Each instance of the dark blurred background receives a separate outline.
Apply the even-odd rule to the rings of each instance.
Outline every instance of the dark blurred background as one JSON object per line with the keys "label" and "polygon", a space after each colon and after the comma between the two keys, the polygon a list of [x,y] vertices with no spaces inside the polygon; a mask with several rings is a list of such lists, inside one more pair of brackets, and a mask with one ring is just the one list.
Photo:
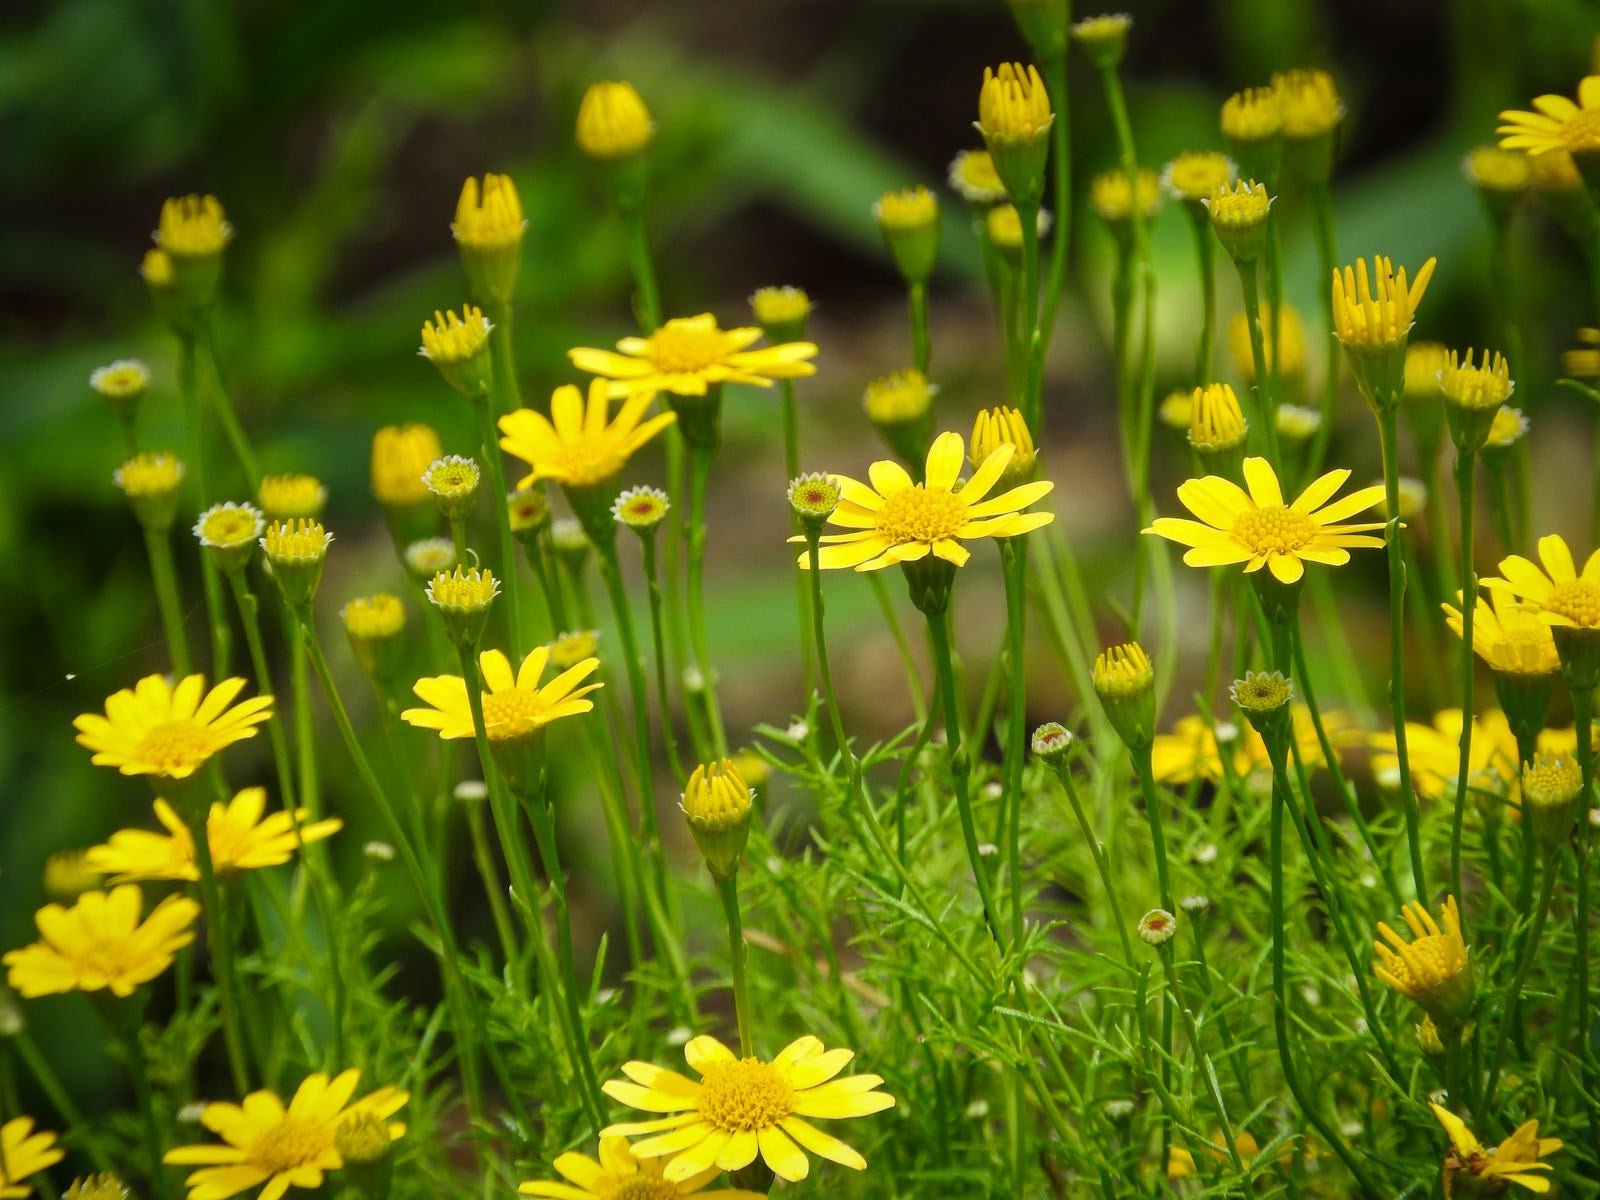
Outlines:
{"label": "dark blurred background", "polygon": [[[109,476],[123,455],[117,424],[86,384],[90,369],[119,357],[142,357],[156,372],[143,423],[147,448],[182,447],[171,338],[153,316],[137,268],[165,196],[214,192],[235,228],[218,322],[229,387],[269,471],[307,471],[327,481],[336,542],[323,592],[324,623],[354,702],[371,705],[333,614],[348,596],[401,584],[366,477],[370,438],[380,424],[423,419],[441,430],[447,451],[473,451],[470,413],[415,353],[421,319],[466,297],[448,226],[463,177],[493,169],[515,177],[529,221],[515,332],[525,396],[575,380],[563,352],[632,333],[623,242],[570,138],[579,96],[597,78],[632,80],[658,120],[649,218],[669,315],[714,311],[725,326],[747,321],[746,296],[761,284],[797,283],[815,298],[819,375],[802,384],[804,465],[858,473],[880,453],[858,404],[862,385],[908,358],[903,292],[880,246],[869,208],[881,191],[922,181],[941,188],[947,221],[933,300],[934,364],[943,421],[965,433],[977,408],[1003,399],[998,340],[966,212],[942,185],[950,157],[970,145],[982,67],[1027,53],[1001,0],[682,0],[649,4],[75,0],[7,4],[0,25],[0,603],[0,947],[30,939],[43,856],[149,820],[146,788],[94,767],[72,741],[70,719],[164,662],[139,531]],[[1349,108],[1334,187],[1340,253],[1441,259],[1417,334],[1466,347],[1490,337],[1489,227],[1457,164],[1468,148],[1491,139],[1495,112],[1547,91],[1570,93],[1589,67],[1600,15],[1580,0],[1308,3],[1139,1],[1125,73],[1141,160],[1157,168],[1177,151],[1220,147],[1217,110],[1228,93],[1296,64],[1332,69]],[[1115,159],[1097,78],[1074,56],[1070,114],[1076,179],[1072,280],[1049,370],[1047,471],[1095,595],[1125,593],[1133,519],[1113,448],[1106,300],[1110,242],[1080,202],[1086,177]],[[803,709],[774,398],[732,389],[712,505],[712,627],[735,732]],[[1595,317],[1580,256],[1535,208],[1518,220],[1518,297],[1529,355],[1516,396],[1534,419],[1535,478],[1584,480],[1582,505],[1547,487],[1535,498],[1535,528],[1588,538],[1589,414],[1550,388],[1558,351]],[[902,677],[868,589],[849,576],[828,581],[850,727],[880,737],[911,719]],[[1200,317],[1190,229],[1170,206],[1157,223],[1159,393],[1186,380]],[[1000,632],[997,582],[988,556],[964,577],[963,634],[982,665]],[[1285,204],[1289,296],[1314,325],[1319,287],[1303,204]],[[1346,396],[1332,460],[1376,479],[1377,445],[1362,405]],[[1380,637],[1382,568],[1375,555],[1346,578],[1354,637],[1368,611]],[[1159,429],[1156,504],[1167,507],[1185,461]],[[1041,670],[1031,682],[1041,720],[1073,703],[1061,678]],[[187,521],[176,533],[195,630],[204,620]],[[263,745],[229,758],[236,781],[266,776]],[[339,839],[347,868],[375,826],[347,807],[354,829]],[[1224,318],[1239,307],[1231,271],[1218,280]],[[331,730],[322,753],[334,776],[345,768]]]}

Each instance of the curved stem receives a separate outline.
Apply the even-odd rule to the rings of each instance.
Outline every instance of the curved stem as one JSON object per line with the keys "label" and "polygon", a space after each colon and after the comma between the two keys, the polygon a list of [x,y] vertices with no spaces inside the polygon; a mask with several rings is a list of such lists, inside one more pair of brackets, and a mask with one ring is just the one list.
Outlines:
{"label": "curved stem", "polygon": [[239,1021],[238,992],[234,966],[231,932],[216,875],[209,840],[208,820],[211,801],[206,789],[200,789],[181,810],[193,844],[203,911],[207,927],[207,941],[215,968],[218,1002],[231,1077],[236,1093],[242,1097],[249,1091],[249,1073],[246,1050]]}
{"label": "curved stem", "polygon": [[681,788],[687,777],[680,761],[673,721],[667,674],[667,662],[663,623],[663,599],[659,581],[655,539],[652,532],[641,539],[642,558],[648,593],[655,682],[662,738],[674,776]]}
{"label": "curved stem", "polygon": [[1114,884],[1109,862],[1104,847],[1090,824],[1069,770],[1064,768],[1056,773],[1062,784],[1074,816],[1085,843],[1089,848],[1107,898],[1113,922],[1117,928],[1125,960],[1131,970],[1135,969],[1135,958],[1128,923],[1123,913]]}
{"label": "curved stem", "polygon": [[652,332],[661,324],[662,314],[657,282],[642,210],[639,206],[633,205],[620,209],[626,232],[628,256],[636,287],[636,313],[640,326],[647,335]]}

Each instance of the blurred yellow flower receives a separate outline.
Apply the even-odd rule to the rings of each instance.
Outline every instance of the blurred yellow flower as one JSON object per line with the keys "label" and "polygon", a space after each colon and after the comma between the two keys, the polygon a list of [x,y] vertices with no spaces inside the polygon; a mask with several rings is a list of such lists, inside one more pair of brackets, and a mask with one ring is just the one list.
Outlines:
{"label": "blurred yellow flower", "polygon": [[[599,1138],[599,1161],[577,1152],[563,1153],[554,1159],[552,1166],[568,1182],[526,1181],[519,1185],[519,1194],[559,1200],[665,1200],[698,1192],[724,1172],[715,1165],[677,1182],[668,1182],[663,1177],[663,1164],[659,1158],[639,1160],[634,1155],[626,1138],[611,1136]],[[766,1200],[766,1194],[736,1189],[719,1190],[714,1193],[717,1200]]]}
{"label": "blurred yellow flower", "polygon": [[222,207],[215,196],[187,195],[166,200],[163,204],[158,229],[155,236],[158,247],[168,255],[185,258],[203,258],[219,254],[232,238],[233,230],[225,218]]}
{"label": "blurred yellow flower", "polygon": [[499,419],[501,449],[529,464],[532,469],[516,486],[524,490],[540,479],[553,479],[564,487],[592,488],[613,479],[625,466],[633,454],[678,417],[670,410],[640,422],[653,400],[653,391],[630,392],[614,419],[609,420],[608,381],[594,378],[589,385],[587,407],[578,389],[569,385],[555,389],[551,399],[551,417],[524,407]]}
{"label": "blurred yellow flower", "polygon": [[648,109],[633,84],[623,81],[601,81],[589,86],[581,100],[576,122],[575,139],[580,149],[592,158],[606,160],[629,157],[643,151],[654,137],[655,125]]}
{"label": "blurred yellow flower", "polygon": [[1,960],[8,969],[8,985],[27,998],[76,991],[110,990],[116,996],[125,997],[166,970],[177,951],[194,940],[193,923],[200,913],[200,905],[185,896],[167,895],[141,923],[142,899],[139,887],[128,883],[109,891],[86,891],[70,909],[51,903],[35,913],[41,940],[6,954]]}
{"label": "blurred yellow flower", "polygon": [[818,352],[813,342],[792,342],[755,350],[746,349],[763,336],[759,326],[721,330],[714,316],[708,313],[693,317],[670,319],[647,338],[629,337],[617,342],[618,353],[598,349],[574,348],[567,355],[578,369],[609,379],[609,395],[614,398],[659,391],[695,396],[705,395],[709,386],[730,382],[769,387],[774,379],[814,375],[815,367],[807,361]]}
{"label": "blurred yellow flower", "polygon": [[[1520,601],[1502,589],[1491,589],[1489,603],[1480,596],[1475,599],[1473,626],[1473,649],[1493,670],[1516,675],[1548,675],[1559,670],[1560,665],[1550,627],[1541,617],[1537,607]],[[1448,626],[1459,638],[1464,630],[1460,607],[1443,603]],[[1456,598],[1459,605],[1462,595],[1458,591]]]}
{"label": "blurred yellow flower", "polygon": [[0,1200],[19,1200],[31,1194],[33,1189],[21,1181],[61,1161],[66,1155],[56,1146],[57,1136],[54,1132],[34,1132],[34,1120],[28,1117],[16,1117],[0,1126]]}
{"label": "blurred yellow flower", "polygon": [[430,426],[418,423],[382,427],[374,435],[371,458],[371,483],[374,496],[386,507],[402,507],[432,502],[422,477],[430,464],[443,455],[442,447],[437,434]]}
{"label": "blurred yellow flower", "polygon": [[[528,654],[515,674],[505,653],[492,649],[480,653],[479,664],[486,690],[481,694],[486,735],[492,741],[511,741],[530,736],[557,719],[591,711],[594,703],[582,697],[604,685],[598,682],[577,686],[599,667],[599,659],[592,657],[580,661],[541,686],[539,681],[551,655],[549,646],[539,646]],[[401,718],[416,727],[436,730],[443,739],[472,738],[475,732],[466,683],[461,676],[445,675],[418,679],[412,691],[430,707],[406,709]]]}
{"label": "blurred yellow flower", "polygon": [[256,726],[270,718],[273,696],[258,696],[228,707],[247,682],[241,678],[224,679],[207,693],[203,675],[188,675],[173,688],[162,675],[145,676],[131,689],[121,689],[107,699],[105,715],[81,714],[74,721],[78,743],[94,752],[93,764],[117,767],[125,775],[147,774],[167,779],[186,779],[225,746],[256,735]]}
{"label": "blurred yellow flower", "polygon": [[1532,606],[1546,624],[1557,627],[1592,629],[1600,627],[1600,551],[1590,554],[1580,574],[1576,569],[1571,550],[1560,535],[1547,535],[1538,541],[1538,553],[1543,569],[1526,558],[1515,555],[1503,559],[1500,564],[1501,578],[1488,578],[1483,581],[1492,590],[1502,590]]}
{"label": "blurred yellow flower", "polygon": [[1513,110],[1502,111],[1498,118],[1504,123],[1497,127],[1501,149],[1522,150],[1534,155],[1560,150],[1573,154],[1593,154],[1600,151],[1600,75],[1590,75],[1581,80],[1577,92],[1577,103],[1562,95],[1548,94],[1537,97],[1532,102],[1536,112]]}
{"label": "blurred yellow flower", "polygon": [[[1458,707],[1438,711],[1431,725],[1407,721],[1406,730],[1409,769],[1414,790],[1423,800],[1434,800],[1453,794],[1458,775],[1462,712]],[[1512,797],[1517,780],[1519,756],[1516,738],[1500,709],[1489,709],[1473,719],[1469,764],[1469,785]],[[1373,772],[1390,776],[1399,768],[1393,731],[1370,734]]]}
{"label": "blurred yellow flower", "polygon": [[1468,948],[1463,939],[1458,907],[1454,896],[1446,896],[1442,909],[1442,925],[1419,903],[1407,903],[1401,911],[1413,937],[1409,942],[1383,921],[1376,926],[1383,940],[1373,942],[1378,959],[1373,966],[1374,975],[1382,982],[1422,1006],[1437,1023],[1442,1021],[1453,1027],[1470,1009],[1473,987]]}

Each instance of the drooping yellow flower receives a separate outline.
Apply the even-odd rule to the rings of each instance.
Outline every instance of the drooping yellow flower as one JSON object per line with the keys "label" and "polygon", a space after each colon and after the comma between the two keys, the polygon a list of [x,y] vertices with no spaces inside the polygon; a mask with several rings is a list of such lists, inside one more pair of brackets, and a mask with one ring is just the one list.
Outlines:
{"label": "drooping yellow flower", "polygon": [[34,1132],[34,1120],[28,1117],[17,1117],[0,1126],[0,1200],[21,1200],[31,1194],[33,1189],[21,1182],[62,1160],[66,1155],[56,1146],[57,1134],[44,1131]]}
{"label": "drooping yellow flower", "polygon": [[[183,1146],[166,1152],[163,1163],[203,1167],[188,1176],[188,1200],[223,1200],[263,1184],[257,1200],[279,1200],[291,1186],[310,1189],[322,1186],[326,1172],[341,1169],[345,1164],[335,1142],[341,1129],[352,1120],[367,1117],[384,1123],[408,1102],[408,1093],[384,1086],[352,1104],[351,1099],[360,1078],[359,1070],[349,1069],[330,1079],[324,1074],[311,1074],[300,1084],[287,1107],[275,1093],[263,1089],[246,1096],[242,1104],[208,1103],[199,1121],[222,1139],[222,1143]],[[384,1125],[392,1142],[404,1136],[406,1125],[397,1122]]]}
{"label": "drooping yellow flower", "polygon": [[[539,681],[551,654],[549,646],[539,646],[529,653],[515,674],[505,654],[495,649],[480,653],[479,664],[486,690],[482,694],[483,713],[487,737],[492,741],[507,741],[525,738],[557,719],[590,711],[594,703],[582,697],[603,685],[598,682],[577,686],[600,666],[597,657],[584,659],[541,686]],[[414,726],[437,730],[443,739],[473,738],[474,730],[466,684],[461,676],[447,675],[420,678],[412,689],[429,707],[404,710],[401,718]]]}
{"label": "drooping yellow flower", "polygon": [[[1413,721],[1405,724],[1411,783],[1418,796],[1427,801],[1453,796],[1458,774],[1463,712],[1457,707],[1438,711],[1431,725]],[[1500,709],[1489,709],[1473,719],[1469,764],[1469,785],[1512,798],[1519,773],[1517,739]],[[1370,735],[1373,771],[1380,775],[1391,775],[1399,768],[1394,733],[1382,732]]]}
{"label": "drooping yellow flower", "polygon": [[1430,1101],[1430,1107],[1450,1139],[1452,1150],[1445,1157],[1441,1172],[1441,1179],[1445,1200],[1452,1200],[1455,1185],[1466,1182],[1474,1185],[1467,1194],[1482,1194],[1482,1185],[1503,1187],[1503,1183],[1515,1183],[1535,1193],[1544,1194],[1551,1190],[1551,1180],[1537,1172],[1549,1172],[1552,1166],[1540,1160],[1564,1148],[1561,1139],[1538,1137],[1539,1120],[1526,1121],[1493,1150],[1485,1148],[1459,1117],[1439,1104]]}
{"label": "drooping yellow flower", "polygon": [[1498,115],[1503,124],[1496,128],[1502,149],[1522,150],[1534,155],[1559,150],[1574,154],[1592,154],[1600,151],[1600,75],[1590,75],[1581,80],[1577,92],[1577,103],[1562,95],[1548,94],[1537,97],[1532,102],[1536,112],[1505,110]]}
{"label": "drooping yellow flower", "polygon": [[629,337],[617,342],[617,352],[577,347],[567,353],[578,369],[609,379],[609,395],[614,398],[656,391],[693,396],[705,395],[709,386],[730,382],[769,387],[775,379],[814,375],[815,367],[807,360],[815,356],[818,348],[811,342],[794,342],[754,350],[746,349],[763,336],[759,326],[722,330],[711,313],[669,320],[647,338]]}
{"label": "drooping yellow flower", "polygon": [[[1491,589],[1489,603],[1479,596],[1474,603],[1473,649],[1493,670],[1515,675],[1534,676],[1552,674],[1559,670],[1560,665],[1550,627],[1541,617],[1536,607],[1519,601],[1502,589]],[[1463,631],[1462,613],[1458,607],[1442,603],[1449,628],[1459,637]]]}
{"label": "drooping yellow flower", "polygon": [[[300,845],[323,840],[342,828],[342,821],[335,818],[309,823],[309,810],[280,811],[264,817],[267,793],[260,787],[241,789],[229,803],[213,802],[207,820],[207,838],[214,870],[219,877],[237,872],[280,865],[289,861]],[[154,814],[166,833],[129,829],[115,832],[106,843],[88,850],[89,867],[111,877],[114,884],[158,880],[195,881],[199,879],[193,836],[184,822],[164,799],[154,801]]]}
{"label": "drooping yellow flower", "polygon": [[610,387],[605,379],[593,379],[589,386],[587,405],[577,387],[566,385],[552,393],[550,418],[525,407],[499,419],[501,449],[529,464],[532,469],[517,485],[522,490],[540,479],[553,479],[565,488],[592,488],[613,479],[626,465],[632,455],[678,416],[668,410],[640,423],[654,396],[650,391],[631,392],[614,418],[608,421]]}
{"label": "drooping yellow flower", "polygon": [[[1020,512],[1052,490],[1053,482],[1040,481],[1024,484],[989,500],[984,498],[1006,470],[1014,450],[1008,442],[999,446],[964,485],[957,487],[965,458],[963,438],[954,432],[941,433],[928,452],[924,483],[914,483],[903,467],[891,460],[879,460],[869,467],[870,487],[853,479],[834,475],[844,495],[829,521],[855,532],[824,535],[818,564],[823,568],[852,567],[859,571],[875,570],[933,555],[957,566],[965,565],[971,553],[959,542],[978,538],[1017,536],[1052,522],[1054,514]],[[800,566],[809,567],[809,554],[800,555]]]}
{"label": "drooping yellow flower", "polygon": [[625,81],[600,81],[590,86],[582,97],[576,121],[575,140],[581,150],[592,158],[604,161],[630,157],[646,149],[654,135],[655,125],[648,109],[632,84]]}
{"label": "drooping yellow flower", "polygon": [[648,1063],[631,1061],[621,1067],[632,1082],[609,1080],[602,1089],[615,1101],[650,1112],[675,1114],[654,1120],[615,1125],[603,1130],[601,1136],[645,1137],[631,1146],[636,1158],[671,1157],[662,1174],[670,1182],[692,1179],[711,1167],[738,1171],[760,1156],[776,1175],[793,1183],[808,1176],[810,1165],[805,1150],[859,1171],[867,1165],[859,1153],[803,1118],[841,1119],[869,1115],[895,1105],[894,1097],[875,1090],[883,1081],[878,1075],[860,1075],[833,1079],[854,1057],[850,1049],[825,1050],[822,1041],[809,1035],[795,1040],[768,1063],[753,1057],[740,1059],[714,1037],[698,1036],[685,1044],[685,1060],[702,1078],[698,1081]]}
{"label": "drooping yellow flower", "polygon": [[228,744],[255,736],[257,726],[271,717],[272,696],[257,696],[228,707],[247,682],[241,678],[224,679],[207,693],[203,675],[188,675],[173,688],[162,675],[145,676],[131,689],[120,690],[107,699],[105,715],[83,713],[74,719],[78,743],[94,752],[93,764],[117,767],[125,775],[147,774],[167,779],[186,779]]}
{"label": "drooping yellow flower", "polygon": [[1340,524],[1344,519],[1372,507],[1383,495],[1382,487],[1368,487],[1328,503],[1352,473],[1346,469],[1331,471],[1310,484],[1292,504],[1286,505],[1275,473],[1266,458],[1250,457],[1243,463],[1248,492],[1218,475],[1192,479],[1179,486],[1178,497],[1201,521],[1159,517],[1143,532],[1156,534],[1190,547],[1183,559],[1187,565],[1199,567],[1244,564],[1247,574],[1267,567],[1278,581],[1291,585],[1302,578],[1306,561],[1336,566],[1349,562],[1349,547],[1383,547],[1384,541],[1369,532],[1383,527],[1381,523]]}
{"label": "drooping yellow flower", "polygon": [[1365,258],[1358,258],[1354,267],[1347,266],[1335,272],[1332,283],[1336,332],[1348,349],[1375,349],[1405,338],[1414,323],[1414,315],[1438,261],[1430,257],[1409,284],[1404,266],[1396,273],[1388,257],[1374,257],[1373,277],[1370,282]]}
{"label": "drooping yellow flower", "polygon": [[[574,1152],[560,1154],[551,1165],[568,1183],[549,1181],[526,1181],[519,1185],[519,1194],[558,1200],[671,1200],[698,1192],[723,1172],[715,1165],[675,1183],[663,1178],[663,1164],[659,1158],[639,1160],[634,1155],[625,1137],[610,1136],[599,1138],[599,1160]],[[715,1191],[716,1200],[766,1200],[765,1194],[737,1189]]]}
{"label": "drooping yellow flower", "polygon": [[1524,557],[1515,555],[1503,559],[1500,564],[1501,578],[1484,579],[1492,591],[1504,591],[1532,606],[1544,623],[1554,627],[1600,629],[1600,550],[1589,556],[1580,574],[1577,570],[1571,550],[1560,535],[1547,535],[1538,541],[1538,554],[1544,569]]}
{"label": "drooping yellow flower", "polygon": [[1373,964],[1374,975],[1382,982],[1417,1003],[1438,1023],[1455,1027],[1471,1008],[1473,984],[1468,948],[1463,940],[1459,912],[1455,898],[1447,895],[1442,909],[1443,927],[1419,902],[1403,905],[1402,915],[1413,936],[1410,942],[1384,922],[1378,922],[1378,931],[1384,941],[1373,942],[1379,960]]}
{"label": "drooping yellow flower", "polygon": [[171,895],[162,900],[141,924],[142,899],[139,887],[129,884],[106,891],[86,891],[70,909],[51,903],[35,913],[41,940],[4,955],[8,985],[27,998],[77,991],[93,992],[106,989],[123,998],[167,969],[177,951],[194,940],[191,927],[201,911],[198,903],[184,896]]}

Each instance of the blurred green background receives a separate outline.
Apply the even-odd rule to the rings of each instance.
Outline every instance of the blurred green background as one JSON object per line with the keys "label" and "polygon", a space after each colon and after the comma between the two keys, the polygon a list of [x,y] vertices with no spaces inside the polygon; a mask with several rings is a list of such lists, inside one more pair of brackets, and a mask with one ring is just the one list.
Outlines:
{"label": "blurred green background", "polygon": [[[903,294],[879,244],[869,205],[886,188],[943,181],[949,158],[978,141],[971,126],[982,67],[1026,52],[1000,0],[692,0],[646,4],[74,0],[7,4],[0,34],[0,447],[0,947],[30,940],[44,856],[150,820],[145,786],[90,766],[69,721],[164,662],[139,531],[110,477],[123,454],[117,425],[86,383],[90,370],[117,357],[142,357],[156,372],[143,420],[146,448],[182,447],[171,339],[152,315],[137,266],[167,195],[214,192],[235,228],[218,322],[229,388],[269,471],[307,471],[327,481],[336,542],[322,596],[323,623],[352,700],[370,706],[333,615],[346,598],[402,583],[366,481],[370,439],[378,425],[420,419],[440,429],[447,451],[472,452],[471,414],[415,353],[422,318],[466,297],[448,226],[463,177],[493,169],[515,177],[529,221],[515,333],[525,396],[576,380],[563,352],[633,333],[622,241],[569,137],[579,97],[596,78],[629,78],[658,120],[650,220],[669,315],[713,310],[725,325],[744,323],[754,287],[790,282],[812,293],[819,374],[802,385],[804,466],[858,473],[880,453],[858,405],[863,384],[908,358]],[[1495,111],[1546,91],[1569,92],[1588,67],[1600,16],[1579,0],[1436,3],[1139,2],[1126,72],[1141,160],[1157,167],[1178,150],[1219,147],[1216,113],[1226,94],[1296,64],[1331,68],[1349,107],[1334,190],[1340,253],[1441,259],[1417,335],[1466,347],[1490,337],[1488,225],[1457,166],[1464,151],[1491,138]],[[774,398],[732,389],[712,505],[712,629],[734,730],[803,710]],[[1126,592],[1133,521],[1114,453],[1106,322],[1109,239],[1075,204],[1072,283],[1049,369],[1047,473],[1095,594]],[[1529,353],[1516,396],[1534,418],[1535,478],[1589,480],[1588,414],[1548,386],[1575,326],[1597,323],[1582,263],[1553,223],[1535,210],[1518,221],[1518,300]],[[934,371],[946,424],[966,432],[976,408],[1003,399],[998,340],[965,210],[945,191],[944,257],[933,295]],[[866,587],[849,577],[829,580],[830,616],[852,730],[880,737],[911,719],[902,678]],[[1170,208],[1157,225],[1159,394],[1185,380],[1200,317],[1189,229]],[[1070,98],[1076,186],[1114,159],[1098,81],[1076,58]],[[974,656],[988,656],[999,633],[998,586],[986,559],[963,585],[962,623]],[[1302,205],[1285,205],[1290,297],[1314,323],[1318,283]],[[1376,479],[1378,454],[1366,412],[1348,396],[1332,460]],[[339,787],[345,763],[332,731],[323,744],[338,808],[354,827],[336,841],[348,871],[375,826]],[[1578,506],[1552,486],[1536,496],[1534,528],[1588,538],[1587,487]],[[1381,561],[1343,577],[1360,637],[1362,604],[1380,621]],[[1031,681],[1040,720],[1073,704],[1063,680],[1044,670]],[[176,535],[196,634],[204,614],[185,520]],[[1184,460],[1169,443],[1155,473],[1157,506],[1167,505]],[[265,778],[263,745],[229,758],[236,783]],[[1238,308],[1232,276],[1218,279],[1224,317]]]}

